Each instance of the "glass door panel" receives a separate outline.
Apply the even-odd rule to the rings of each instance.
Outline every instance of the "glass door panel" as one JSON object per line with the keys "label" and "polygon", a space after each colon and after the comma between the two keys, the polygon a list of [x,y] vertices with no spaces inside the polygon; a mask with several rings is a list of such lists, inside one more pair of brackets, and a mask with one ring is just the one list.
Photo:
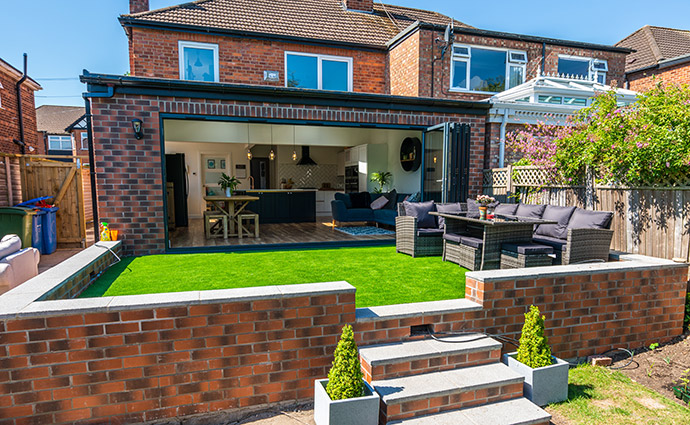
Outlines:
{"label": "glass door panel", "polygon": [[424,134],[423,161],[424,168],[422,174],[423,200],[426,201],[432,200],[436,202],[443,202],[444,195],[445,143],[446,123],[429,128]]}
{"label": "glass door panel", "polygon": [[469,152],[470,128],[467,124],[451,123],[446,123],[428,128],[424,135],[424,167],[422,175],[423,201],[432,200],[436,202],[465,202],[468,194],[469,166]]}

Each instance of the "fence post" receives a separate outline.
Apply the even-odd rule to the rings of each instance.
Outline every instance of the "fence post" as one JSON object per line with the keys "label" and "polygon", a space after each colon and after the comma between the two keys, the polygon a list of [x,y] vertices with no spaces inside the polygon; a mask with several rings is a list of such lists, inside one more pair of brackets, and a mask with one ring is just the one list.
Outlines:
{"label": "fence post", "polygon": [[588,166],[585,171],[585,209],[590,210],[594,210],[594,177],[591,168]]}
{"label": "fence post", "polygon": [[506,168],[506,174],[507,172],[506,181],[506,199],[507,203],[511,203],[510,199],[513,191],[512,170],[512,164],[508,164]]}

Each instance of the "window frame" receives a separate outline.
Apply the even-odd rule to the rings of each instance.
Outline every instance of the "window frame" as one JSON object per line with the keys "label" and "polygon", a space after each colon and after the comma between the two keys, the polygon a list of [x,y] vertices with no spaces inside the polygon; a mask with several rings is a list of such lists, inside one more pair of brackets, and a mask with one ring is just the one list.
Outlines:
{"label": "window frame", "polygon": [[[451,50],[450,61],[450,92],[488,94],[495,94],[500,92],[495,92],[476,90],[470,90],[472,49],[477,48],[475,49],[491,50],[505,52],[506,57],[505,70],[505,84],[504,91],[514,88],[510,86],[510,67],[517,67],[522,68],[523,74],[523,84],[527,74],[527,66],[529,59],[526,51],[506,48],[500,48],[487,46],[466,44],[456,43]],[[466,62],[466,84],[465,88],[457,87],[452,86],[455,74],[455,68],[454,64],[457,62]],[[468,54],[464,55],[456,54],[454,49],[457,47],[468,49]],[[511,59],[511,54],[524,54],[525,61]]]}
{"label": "window frame", "polygon": [[[74,148],[73,140],[72,136],[68,135],[48,135],[48,149],[56,151],[72,151]],[[54,148],[51,144],[52,140],[50,139],[58,139],[59,148]],[[62,143],[65,142],[65,139],[69,139],[70,147],[69,149],[64,149]]]}
{"label": "window frame", "polygon": [[[561,59],[572,60],[584,62],[588,62],[588,73],[587,77],[589,81],[597,82],[601,84],[606,85],[606,81],[609,70],[608,67],[608,61],[605,59],[594,58],[590,57],[569,55],[560,55],[559,53],[558,57],[559,63]],[[604,65],[604,70],[598,70],[594,68],[594,63],[599,63]],[[603,82],[598,79],[599,75],[603,76]]]}
{"label": "window frame", "polygon": [[[284,86],[288,88],[288,56],[292,55],[310,57],[317,57],[317,86],[316,90],[323,90],[322,69],[323,61],[344,62],[348,64],[348,78],[347,85],[348,87],[347,92],[353,92],[353,57],[348,57],[338,56],[289,51],[284,51]],[[292,87],[290,88],[305,89],[298,87]]]}
{"label": "window frame", "polygon": [[178,40],[178,54],[179,80],[205,82],[207,81],[195,80],[190,80],[185,78],[184,49],[189,48],[206,50],[210,50],[213,52],[214,82],[220,82],[219,67],[219,48],[218,44],[210,43],[204,43],[182,40]]}
{"label": "window frame", "polygon": [[84,131],[83,130],[80,134],[80,138],[81,150],[88,150],[88,132]]}

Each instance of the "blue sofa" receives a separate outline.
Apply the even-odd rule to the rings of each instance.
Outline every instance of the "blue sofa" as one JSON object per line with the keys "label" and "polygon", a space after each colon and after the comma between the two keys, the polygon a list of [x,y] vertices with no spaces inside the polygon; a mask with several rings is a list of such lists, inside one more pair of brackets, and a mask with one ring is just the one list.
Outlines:
{"label": "blue sofa", "polygon": [[[361,222],[372,222],[394,226],[397,215],[397,203],[402,202],[409,194],[396,193],[395,202],[390,202],[382,208],[374,210],[370,206],[371,203],[383,195],[379,194],[364,192],[353,194],[335,193],[335,200],[331,201],[332,214],[334,223]],[[354,204],[352,198],[356,198]]]}

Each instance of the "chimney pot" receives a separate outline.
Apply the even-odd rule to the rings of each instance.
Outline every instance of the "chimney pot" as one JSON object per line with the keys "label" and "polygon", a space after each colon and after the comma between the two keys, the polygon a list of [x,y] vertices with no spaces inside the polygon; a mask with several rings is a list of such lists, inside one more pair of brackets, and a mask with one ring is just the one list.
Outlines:
{"label": "chimney pot", "polygon": [[347,10],[354,10],[358,11],[369,12],[369,13],[373,12],[373,0],[343,0],[344,5]]}
{"label": "chimney pot", "polygon": [[130,15],[131,14],[149,11],[149,0],[129,0]]}

